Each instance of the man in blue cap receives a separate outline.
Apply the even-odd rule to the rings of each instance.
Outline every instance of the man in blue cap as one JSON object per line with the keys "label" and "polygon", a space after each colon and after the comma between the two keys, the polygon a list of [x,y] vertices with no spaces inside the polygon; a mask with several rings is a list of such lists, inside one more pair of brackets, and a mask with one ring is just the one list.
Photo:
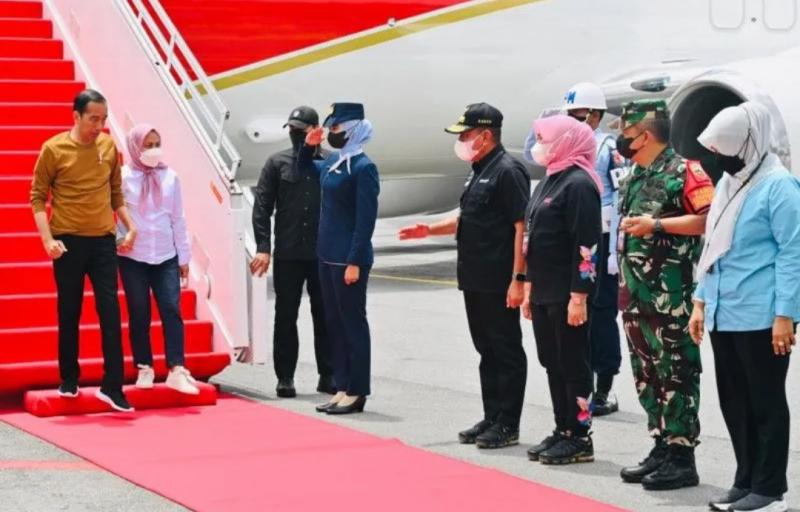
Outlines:
{"label": "man in blue cap", "polygon": [[[319,378],[317,392],[334,394],[330,356],[330,344],[325,327],[323,303],[320,287],[316,250],[320,203],[320,189],[319,174],[312,164],[302,165],[298,158],[299,151],[303,146],[307,132],[319,125],[318,113],[310,107],[302,106],[293,109],[284,127],[288,127],[292,147],[272,155],[265,164],[256,187],[252,223],[258,251],[250,265],[252,274],[260,277],[266,273],[274,259],[273,283],[275,291],[275,314],[273,344],[274,367],[278,381],[276,392],[279,397],[292,398],[297,396],[293,380],[297,364],[299,344],[297,325],[298,312],[305,283],[308,292],[314,327],[314,344]],[[273,249],[271,241],[271,218],[275,211],[275,241]]]}

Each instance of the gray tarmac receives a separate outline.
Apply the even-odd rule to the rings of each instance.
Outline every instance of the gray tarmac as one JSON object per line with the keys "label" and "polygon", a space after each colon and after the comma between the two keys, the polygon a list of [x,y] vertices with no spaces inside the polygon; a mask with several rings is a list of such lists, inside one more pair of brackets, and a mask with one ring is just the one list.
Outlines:
{"label": "gray tarmac", "polygon": [[[493,452],[458,444],[456,433],[481,418],[478,357],[469,338],[461,294],[455,287],[455,242],[449,237],[411,242],[398,242],[395,231],[402,225],[440,217],[379,220],[375,236],[376,262],[369,285],[368,307],[372,336],[373,391],[364,414],[331,418],[314,412],[313,406],[327,399],[314,391],[316,380],[312,339],[312,325],[307,299],[302,302],[299,324],[301,339],[300,361],[295,380],[299,396],[291,400],[276,399],[274,389],[276,382],[271,366],[235,364],[214,379],[226,391],[281,408],[384,437],[395,438],[407,444],[636,511],[706,511],[709,498],[731,485],[735,463],[718,404],[710,345],[704,343],[701,403],[702,444],[696,449],[701,485],[695,488],[666,492],[649,492],[636,485],[621,483],[618,470],[643,458],[651,446],[646,430],[646,419],[636,399],[626,350],[623,346],[623,366],[614,386],[621,408],[615,415],[596,419],[593,426],[596,457],[595,463],[552,468],[528,461],[524,451],[553,429],[545,374],[536,359],[531,326],[523,320],[524,345],[528,356],[529,372],[519,446]],[[186,509],[99,468],[51,469],[46,467],[8,468],[10,461],[81,461],[77,457],[0,422],[0,511],[174,511]],[[788,501],[793,511],[800,512],[800,440],[796,421],[792,426]],[[793,362],[787,387],[792,413],[800,408],[800,372]]]}

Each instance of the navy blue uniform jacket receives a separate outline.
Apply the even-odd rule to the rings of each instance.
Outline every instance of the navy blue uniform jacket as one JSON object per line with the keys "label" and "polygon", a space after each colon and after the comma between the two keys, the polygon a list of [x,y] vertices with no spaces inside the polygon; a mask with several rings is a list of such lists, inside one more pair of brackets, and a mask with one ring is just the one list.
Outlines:
{"label": "navy blue uniform jacket", "polygon": [[[370,268],[375,260],[371,241],[377,217],[378,197],[380,188],[378,170],[374,163],[363,152],[350,158],[349,174],[347,162],[342,162],[334,172],[329,169],[338,161],[339,153],[333,153],[325,161],[313,161],[319,172],[322,192],[318,238],[317,243],[317,254],[320,261],[328,263],[357,265]],[[301,152],[301,159],[305,161],[311,160],[312,148],[305,146]]]}

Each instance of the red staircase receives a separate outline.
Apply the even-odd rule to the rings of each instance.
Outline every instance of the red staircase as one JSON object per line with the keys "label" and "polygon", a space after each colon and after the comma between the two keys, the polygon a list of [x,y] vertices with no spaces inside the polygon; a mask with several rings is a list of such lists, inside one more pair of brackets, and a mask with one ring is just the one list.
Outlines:
{"label": "red staircase", "polygon": [[[71,102],[75,94],[86,86],[76,78],[73,63],[64,59],[62,41],[54,40],[51,22],[42,18],[42,1],[16,1],[0,0],[0,396],[19,395],[28,390],[51,388],[58,386],[56,297],[52,266],[43,250],[33,219],[29,199],[32,172],[40,146],[49,137],[71,127]],[[212,323],[196,319],[196,294],[190,290],[184,290],[181,300],[186,332],[186,365],[197,379],[206,379],[222,370],[231,360],[227,353],[212,352]],[[91,286],[87,284],[81,326],[81,386],[98,384],[102,376],[100,333]],[[154,318],[152,336],[156,372],[160,379],[166,375],[162,334],[157,309],[153,308]],[[168,390],[161,390],[138,402],[144,407],[195,404]],[[132,362],[127,328],[128,312],[124,297],[120,291],[125,359],[126,382],[134,381],[136,372]],[[62,414],[106,410],[92,405],[91,398],[66,406],[51,403],[46,410]],[[54,402],[59,400],[54,394],[35,393],[25,402],[42,409],[42,397]],[[207,388],[203,388],[203,403],[213,403]]]}

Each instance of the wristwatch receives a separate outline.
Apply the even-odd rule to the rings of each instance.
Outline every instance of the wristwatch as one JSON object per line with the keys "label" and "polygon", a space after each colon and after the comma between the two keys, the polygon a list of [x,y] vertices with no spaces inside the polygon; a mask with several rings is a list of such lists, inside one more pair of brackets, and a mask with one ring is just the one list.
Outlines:
{"label": "wristwatch", "polygon": [[524,282],[526,281],[526,274],[524,273],[515,273],[513,276],[513,277],[515,281]]}
{"label": "wristwatch", "polygon": [[655,233],[665,233],[665,231],[660,218],[656,218],[655,221],[653,231]]}

